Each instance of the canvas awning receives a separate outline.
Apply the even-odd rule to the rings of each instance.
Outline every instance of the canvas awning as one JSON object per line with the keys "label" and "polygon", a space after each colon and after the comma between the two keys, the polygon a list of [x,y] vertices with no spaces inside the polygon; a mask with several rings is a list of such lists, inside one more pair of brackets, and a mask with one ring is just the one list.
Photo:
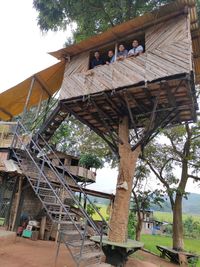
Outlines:
{"label": "canvas awning", "polygon": [[5,91],[0,94],[0,120],[8,120],[12,119],[12,117],[17,115],[23,112],[26,101],[33,78],[34,80],[32,91],[28,105],[28,108],[38,104],[40,100],[44,100],[52,96],[55,92],[59,90],[61,86],[63,78],[65,66],[65,60],[60,62],[33,75],[27,79],[15,86]]}

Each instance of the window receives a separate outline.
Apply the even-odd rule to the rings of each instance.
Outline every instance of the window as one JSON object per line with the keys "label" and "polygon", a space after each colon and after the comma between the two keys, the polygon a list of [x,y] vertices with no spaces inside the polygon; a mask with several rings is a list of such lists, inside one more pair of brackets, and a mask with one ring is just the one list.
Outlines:
{"label": "window", "polygon": [[129,35],[128,38],[127,38],[123,40],[122,39],[117,42],[117,51],[115,51],[116,43],[114,43],[108,46],[96,48],[98,49],[91,51],[90,50],[89,69],[93,68],[93,60],[95,59],[94,55],[98,50],[99,54],[99,55],[102,61],[98,63],[100,64],[98,65],[104,65],[108,59],[108,51],[112,50],[114,54],[118,53],[118,49],[120,44],[123,44],[126,50],[128,50],[132,49],[132,44],[133,40],[138,40],[139,45],[142,45],[144,49],[143,53],[145,50],[145,33],[138,35]]}
{"label": "window", "polygon": [[72,157],[71,162],[71,166],[78,166],[78,160],[77,159],[73,159]]}

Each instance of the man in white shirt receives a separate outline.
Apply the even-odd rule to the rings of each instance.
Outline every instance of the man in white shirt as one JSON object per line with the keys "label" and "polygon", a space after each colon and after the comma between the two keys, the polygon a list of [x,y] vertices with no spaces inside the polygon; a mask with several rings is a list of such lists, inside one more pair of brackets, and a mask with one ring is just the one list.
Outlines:
{"label": "man in white shirt", "polygon": [[143,54],[143,50],[144,50],[142,45],[139,45],[138,40],[133,40],[132,45],[133,48],[130,50],[129,49],[128,56],[128,57],[135,56],[137,56],[141,54],[142,52]]}

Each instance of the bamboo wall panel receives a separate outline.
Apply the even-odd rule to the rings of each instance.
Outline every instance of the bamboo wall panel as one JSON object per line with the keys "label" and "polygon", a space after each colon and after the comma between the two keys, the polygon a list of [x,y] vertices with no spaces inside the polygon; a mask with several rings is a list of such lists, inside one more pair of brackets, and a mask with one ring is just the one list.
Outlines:
{"label": "bamboo wall panel", "polygon": [[191,36],[188,22],[189,20],[187,16],[180,16],[167,22],[156,25],[148,29],[145,34],[145,44],[146,52],[135,58],[128,58],[122,61],[113,62],[113,64],[100,66],[91,70],[87,70],[89,59],[89,54],[84,54],[73,59],[66,69],[60,95],[60,99],[66,99],[74,97],[118,88],[133,85],[143,81],[152,81],[156,79],[182,73],[189,73],[192,69],[191,53],[192,54]]}

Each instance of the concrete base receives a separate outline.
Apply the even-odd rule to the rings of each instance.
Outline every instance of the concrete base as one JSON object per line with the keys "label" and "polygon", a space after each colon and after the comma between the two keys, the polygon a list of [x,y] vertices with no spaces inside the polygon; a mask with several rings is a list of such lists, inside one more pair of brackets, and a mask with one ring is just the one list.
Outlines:
{"label": "concrete base", "polygon": [[14,232],[2,230],[0,230],[0,247],[2,247],[6,245],[13,244],[16,240],[16,233]]}

